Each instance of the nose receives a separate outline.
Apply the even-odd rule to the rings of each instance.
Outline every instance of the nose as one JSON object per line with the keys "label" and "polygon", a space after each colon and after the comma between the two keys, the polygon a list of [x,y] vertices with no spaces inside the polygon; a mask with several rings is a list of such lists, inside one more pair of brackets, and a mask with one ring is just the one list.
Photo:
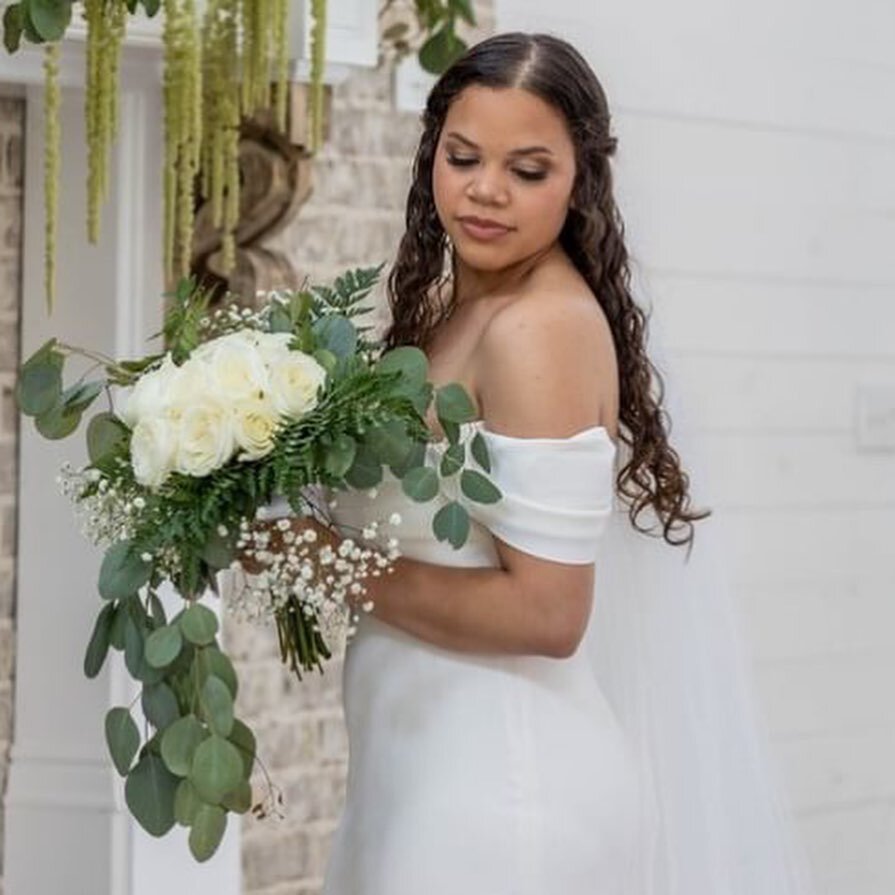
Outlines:
{"label": "nose", "polygon": [[505,180],[500,171],[482,164],[471,176],[467,188],[467,196],[472,200],[485,204],[503,204],[507,199],[507,190]]}

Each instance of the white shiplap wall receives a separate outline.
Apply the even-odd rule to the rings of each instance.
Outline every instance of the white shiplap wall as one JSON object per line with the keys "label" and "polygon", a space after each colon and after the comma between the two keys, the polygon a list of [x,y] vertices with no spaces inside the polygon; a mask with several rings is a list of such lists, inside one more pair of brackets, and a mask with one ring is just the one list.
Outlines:
{"label": "white shiplap wall", "polygon": [[895,890],[895,467],[895,451],[860,450],[855,431],[858,388],[868,385],[895,387],[895,4],[890,0],[754,0],[749,4],[727,0],[604,0],[592,4],[555,0],[497,0],[497,30],[548,30],[571,39],[590,60],[609,95],[620,145],[616,164],[617,192],[644,299],[653,304],[688,411],[702,429],[717,513],[727,520],[734,582],[749,628],[760,690],[821,895],[891,895]]}

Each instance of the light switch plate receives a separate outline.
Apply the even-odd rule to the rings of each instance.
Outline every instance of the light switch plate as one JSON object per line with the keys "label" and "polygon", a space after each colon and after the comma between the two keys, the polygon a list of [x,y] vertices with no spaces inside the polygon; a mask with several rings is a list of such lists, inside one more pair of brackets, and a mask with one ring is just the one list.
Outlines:
{"label": "light switch plate", "polygon": [[860,449],[895,451],[895,384],[863,384],[858,386],[856,396],[857,400],[856,427],[857,444]]}

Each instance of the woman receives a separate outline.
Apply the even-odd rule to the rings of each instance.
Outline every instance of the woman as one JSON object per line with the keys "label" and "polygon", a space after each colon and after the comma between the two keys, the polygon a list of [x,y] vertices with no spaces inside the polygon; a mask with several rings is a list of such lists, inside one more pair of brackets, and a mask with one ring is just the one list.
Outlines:
{"label": "woman", "polygon": [[[417,345],[427,353],[434,383],[461,382],[476,402],[477,419],[460,427],[461,443],[482,436],[491,452],[491,476],[504,493],[498,504],[467,504],[474,523],[459,551],[431,537],[432,504],[414,505],[389,474],[374,495],[338,493],[334,521],[355,526],[398,512],[401,556],[393,574],[368,581],[373,610],[362,615],[345,657],[344,696],[350,751],[347,800],[326,871],[324,895],[711,895],[803,892],[765,771],[742,688],[708,692],[724,663],[684,676],[699,646],[695,629],[675,628],[688,606],[669,592],[654,617],[633,618],[648,606],[637,587],[663,592],[672,578],[645,578],[656,552],[681,554],[694,543],[694,523],[710,514],[690,509],[689,480],[669,442],[659,374],[646,355],[646,318],[631,297],[622,223],[613,199],[609,158],[615,150],[605,96],[591,69],[569,44],[548,35],[509,33],[475,45],[441,77],[428,98],[407,207],[407,228],[388,282],[392,319],[384,345]],[[719,700],[744,726],[703,730]],[[658,524],[659,540],[634,531],[644,512]],[[432,415],[434,459],[448,446]],[[728,748],[739,764],[725,768],[708,760]],[[650,641],[642,636],[661,617],[666,628]],[[740,801],[723,807],[718,799],[732,792]],[[437,500],[462,497],[455,485]],[[619,496],[626,497],[625,519],[616,511]],[[634,562],[634,539],[646,553]],[[614,550],[600,553],[611,533]]]}

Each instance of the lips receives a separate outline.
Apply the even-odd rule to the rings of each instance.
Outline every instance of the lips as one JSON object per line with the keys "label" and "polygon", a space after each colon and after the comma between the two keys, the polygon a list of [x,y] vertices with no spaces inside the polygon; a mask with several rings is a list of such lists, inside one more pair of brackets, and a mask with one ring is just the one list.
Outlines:
{"label": "lips", "polygon": [[489,219],[480,218],[473,216],[464,216],[457,219],[462,222],[471,224],[479,229],[485,229],[499,231],[505,231],[510,229],[510,228],[496,221]]}

